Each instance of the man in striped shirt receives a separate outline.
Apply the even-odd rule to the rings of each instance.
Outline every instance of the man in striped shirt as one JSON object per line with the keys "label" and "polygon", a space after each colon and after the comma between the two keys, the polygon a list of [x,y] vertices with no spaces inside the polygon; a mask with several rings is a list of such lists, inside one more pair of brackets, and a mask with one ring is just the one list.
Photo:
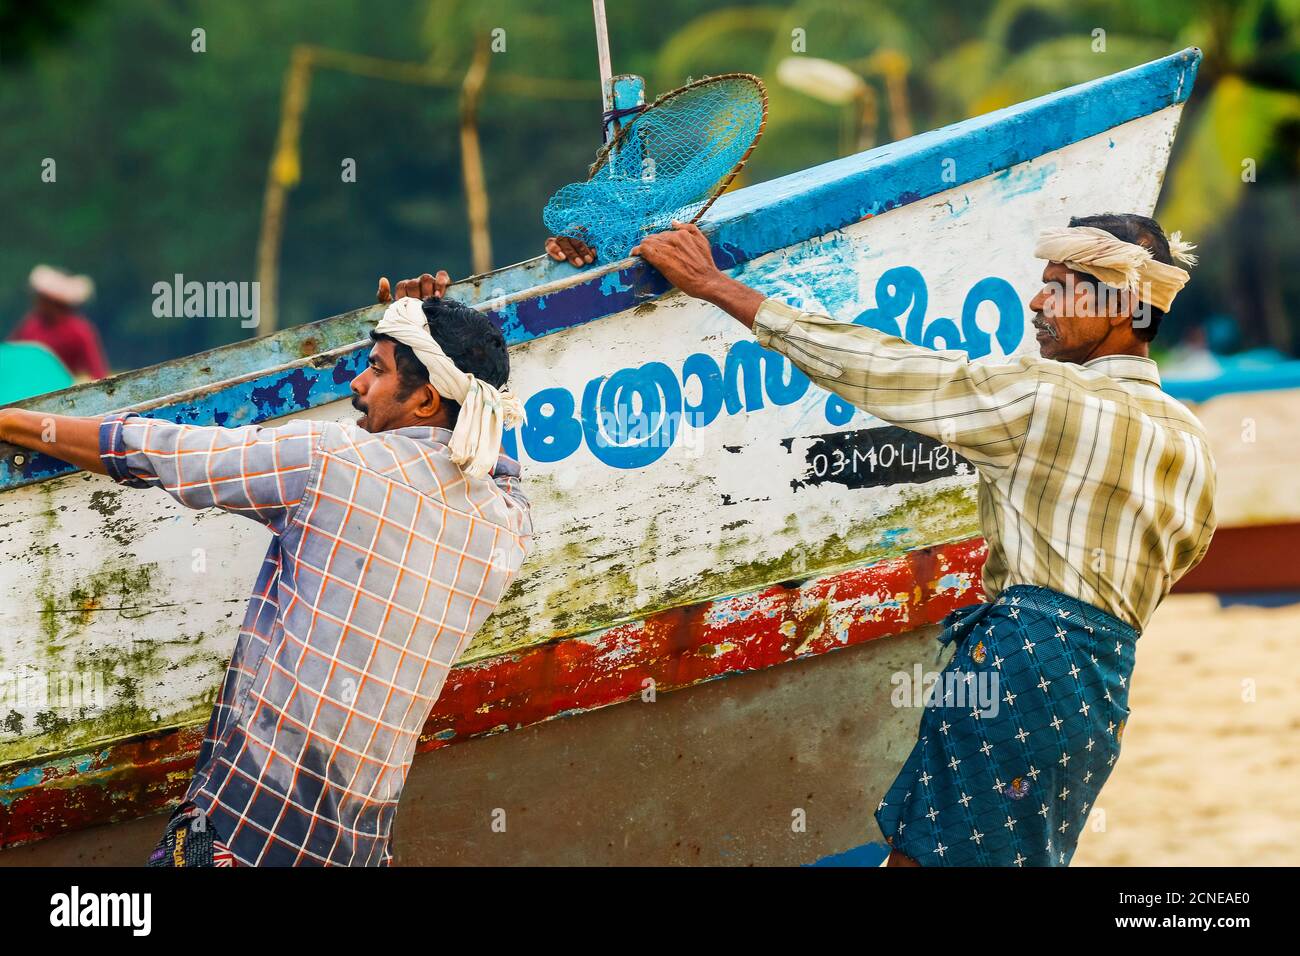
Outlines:
{"label": "man in striped shirt", "polygon": [[1171,263],[1189,249],[1145,216],[1117,215],[1072,220],[1068,228],[1045,232],[1035,253],[1047,259],[1042,288],[1030,303],[1041,356],[1022,355],[1002,364],[974,364],[959,350],[929,350],[883,332],[791,307],[728,278],[714,264],[707,239],[692,225],[649,236],[635,250],[683,292],[715,304],[753,330],[759,344],[784,354],[818,384],[887,422],[933,437],[961,453],[978,472],[978,513],[989,552],[982,574],[986,603],[953,612],[941,640],[959,647],[947,669],[997,681],[1006,694],[994,716],[945,702],[924,712],[919,742],[875,815],[892,848],[890,865],[1067,864],[1094,799],[1118,755],[1136,638],[1174,582],[1204,557],[1214,529],[1215,468],[1205,432],[1190,410],[1164,393],[1147,346],[1187,273]]}
{"label": "man in striped shirt", "polygon": [[379,301],[392,303],[373,333],[367,368],[352,383],[353,405],[364,414],[356,423],[298,420],[277,426],[196,427],[125,413],[83,419],[21,410],[0,410],[0,438],[46,452],[132,487],[157,487],[190,508],[215,507],[259,521],[272,533],[184,801],[171,817],[150,866],[306,865],[390,865],[390,829],[420,733],[454,662],[503,595],[531,547],[531,513],[520,487],[518,462],[499,453],[502,428],[518,405],[503,389],[510,369],[502,332],[477,311],[442,298],[449,277],[443,273],[399,283],[395,292],[381,279]]}

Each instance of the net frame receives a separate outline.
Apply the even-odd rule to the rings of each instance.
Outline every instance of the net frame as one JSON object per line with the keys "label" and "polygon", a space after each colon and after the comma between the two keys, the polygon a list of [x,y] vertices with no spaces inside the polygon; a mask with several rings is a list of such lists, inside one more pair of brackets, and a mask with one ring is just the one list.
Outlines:
{"label": "net frame", "polygon": [[723,81],[744,80],[753,84],[758,90],[761,110],[761,120],[748,147],[727,175],[720,180],[706,200],[689,221],[689,225],[697,223],[721,194],[725,192],[743,168],[763,135],[768,117],[768,95],[765,85],[757,75],[745,72],[730,72],[711,76],[706,76],[661,94],[650,104],[638,112],[631,121],[623,124],[613,139],[600,147],[595,160],[589,169],[588,183],[608,164],[609,158],[631,136],[635,126],[646,114],[677,97],[702,86],[716,84]]}

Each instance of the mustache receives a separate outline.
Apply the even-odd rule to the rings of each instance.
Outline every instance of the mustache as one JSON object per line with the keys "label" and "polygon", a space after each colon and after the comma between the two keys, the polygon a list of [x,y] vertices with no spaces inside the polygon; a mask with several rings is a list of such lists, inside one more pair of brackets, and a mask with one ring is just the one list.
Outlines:
{"label": "mustache", "polygon": [[351,400],[352,407],[356,410],[364,413],[367,411],[366,407],[361,404],[359,399],[355,395]]}
{"label": "mustache", "polygon": [[1041,313],[1037,313],[1032,322],[1034,327],[1043,331],[1050,337],[1059,341],[1061,337],[1055,326],[1047,322]]}

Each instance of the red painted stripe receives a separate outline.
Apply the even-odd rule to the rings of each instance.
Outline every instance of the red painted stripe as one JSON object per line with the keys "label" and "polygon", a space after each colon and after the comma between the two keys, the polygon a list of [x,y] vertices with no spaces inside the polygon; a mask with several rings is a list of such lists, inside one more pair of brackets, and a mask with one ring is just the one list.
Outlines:
{"label": "red painted stripe", "polygon": [[[524,726],[555,716],[624,701],[641,694],[652,679],[656,691],[674,689],[732,673],[752,671],[938,622],[955,607],[982,599],[978,576],[986,553],[983,538],[932,549],[923,549],[876,565],[811,580],[798,586],[776,585],[757,592],[668,611],[579,638],[568,639],[456,668],[449,678],[421,737],[420,750],[435,749],[455,739]],[[964,578],[963,587],[941,587],[939,582],[948,575]]]}
{"label": "red painted stripe", "polygon": [[61,833],[96,825],[133,819],[161,810],[184,794],[193,771],[205,727],[195,726],[151,734],[97,750],[0,771],[0,848],[33,842]]}
{"label": "red painted stripe", "polygon": [[[937,623],[953,608],[983,599],[978,577],[987,551],[981,538],[929,549],[923,549],[875,565],[665,611],[643,620],[455,667],[423,730],[418,749],[425,752],[458,741],[625,701],[642,693],[652,679],[656,693],[739,672],[752,671]],[[145,736],[104,748],[0,770],[0,848],[19,845],[88,826],[131,819],[162,810],[185,793],[204,731],[197,726]]]}

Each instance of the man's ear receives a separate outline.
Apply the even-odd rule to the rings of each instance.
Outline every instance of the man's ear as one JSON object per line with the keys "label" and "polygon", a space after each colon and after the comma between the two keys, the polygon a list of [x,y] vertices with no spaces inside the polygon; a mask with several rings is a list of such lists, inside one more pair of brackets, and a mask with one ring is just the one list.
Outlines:
{"label": "man's ear", "polygon": [[1135,310],[1134,306],[1140,304],[1134,294],[1126,291],[1118,295],[1108,297],[1115,305],[1115,313],[1109,317],[1109,322],[1112,328],[1122,325],[1126,325],[1131,327]]}
{"label": "man's ear", "polygon": [[426,383],[420,386],[416,393],[419,397],[419,403],[412,411],[416,415],[422,418],[432,418],[437,416],[440,411],[443,400],[431,384]]}

